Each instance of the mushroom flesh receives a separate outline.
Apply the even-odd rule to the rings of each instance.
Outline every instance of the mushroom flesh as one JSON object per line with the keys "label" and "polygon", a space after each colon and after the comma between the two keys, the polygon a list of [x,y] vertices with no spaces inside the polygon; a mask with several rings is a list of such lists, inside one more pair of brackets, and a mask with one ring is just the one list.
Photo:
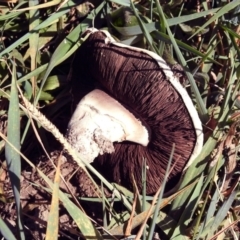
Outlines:
{"label": "mushroom flesh", "polygon": [[107,31],[93,29],[87,29],[82,45],[77,51],[73,65],[72,79],[73,83],[72,93],[78,105],[69,123],[66,136],[72,145],[108,179],[131,189],[133,176],[139,189],[142,190],[142,173],[143,159],[146,159],[148,168],[146,186],[148,195],[156,192],[163,181],[173,144],[176,144],[172,162],[173,167],[168,177],[172,178],[188,167],[201,151],[203,142],[202,126],[196,110],[187,92],[182,86],[170,68],[162,58],[151,51],[129,46],[116,42]]}

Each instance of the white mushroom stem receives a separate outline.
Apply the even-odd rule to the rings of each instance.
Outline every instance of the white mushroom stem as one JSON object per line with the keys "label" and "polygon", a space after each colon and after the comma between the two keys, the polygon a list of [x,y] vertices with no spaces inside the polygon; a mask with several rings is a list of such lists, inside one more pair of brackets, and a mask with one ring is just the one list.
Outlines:
{"label": "white mushroom stem", "polygon": [[131,141],[147,147],[149,140],[149,135],[147,130],[137,118],[118,102],[103,91],[96,89],[85,96],[79,103],[69,123],[67,133],[67,138],[69,142],[87,161],[92,162],[99,154],[110,153],[114,151],[113,142]]}

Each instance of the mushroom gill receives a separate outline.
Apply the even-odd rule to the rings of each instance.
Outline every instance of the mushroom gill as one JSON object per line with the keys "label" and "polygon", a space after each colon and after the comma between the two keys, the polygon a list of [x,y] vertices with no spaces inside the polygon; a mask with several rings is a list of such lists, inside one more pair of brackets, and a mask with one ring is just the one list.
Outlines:
{"label": "mushroom gill", "polygon": [[143,159],[146,159],[148,168],[147,173],[147,194],[151,194],[156,192],[160,186],[166,173],[166,169],[173,144],[175,142],[175,150],[172,164],[174,166],[169,176],[169,180],[183,171],[185,167],[189,166],[194,159],[199,153],[201,149],[203,140],[201,123],[191,100],[186,91],[181,85],[164,60],[157,55],[149,51],[128,46],[123,45],[114,41],[108,32],[102,31],[93,30],[88,31],[89,34],[77,52],[74,60],[72,76],[73,84],[73,94],[76,103],[88,93],[97,87],[118,101],[130,111],[142,122],[144,126],[149,126],[151,133],[151,137],[147,146],[143,146],[137,143],[129,142],[114,143],[114,153],[99,155],[93,162],[94,167],[104,176],[109,180],[120,184],[132,190],[132,174],[136,181],[138,188],[142,190],[142,169]]}

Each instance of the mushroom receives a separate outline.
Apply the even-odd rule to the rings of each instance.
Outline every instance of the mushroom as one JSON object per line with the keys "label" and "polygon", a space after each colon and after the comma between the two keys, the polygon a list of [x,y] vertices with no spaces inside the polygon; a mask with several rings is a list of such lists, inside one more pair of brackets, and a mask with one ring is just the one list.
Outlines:
{"label": "mushroom", "polygon": [[132,174],[141,192],[142,186],[142,174],[143,158],[147,163],[147,179],[146,184],[147,194],[153,194],[158,190],[166,174],[166,170],[173,144],[176,144],[172,162],[173,167],[168,177],[171,179],[178,175],[188,167],[201,151],[203,142],[202,126],[196,110],[187,92],[182,86],[170,68],[162,58],[151,51],[129,46],[116,42],[107,31],[91,28],[84,33],[84,40],[76,55],[73,65],[73,95],[77,102],[80,100],[69,123],[66,136],[69,142],[90,162],[95,166],[98,171],[110,181],[114,181],[132,190]]}

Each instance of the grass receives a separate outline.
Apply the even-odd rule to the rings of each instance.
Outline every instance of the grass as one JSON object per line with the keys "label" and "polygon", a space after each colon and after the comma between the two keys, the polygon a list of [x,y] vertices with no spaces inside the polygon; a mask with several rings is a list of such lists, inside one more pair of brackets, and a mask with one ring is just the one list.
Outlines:
{"label": "grass", "polygon": [[[59,206],[63,206],[69,216],[76,224],[72,235],[76,237],[80,235],[86,239],[117,239],[124,236],[134,239],[152,239],[155,229],[160,229],[167,239],[239,239],[239,153],[239,72],[240,45],[239,24],[239,1],[212,1],[212,5],[206,1],[199,1],[197,6],[190,1],[172,1],[167,4],[153,1],[133,2],[127,0],[82,2],[70,0],[66,1],[55,0],[49,1],[0,1],[0,22],[1,26],[0,47],[0,93],[1,97],[0,114],[2,130],[0,134],[1,138],[0,196],[1,206],[7,205],[7,195],[4,186],[4,173],[6,164],[13,192],[16,211],[16,228],[11,228],[5,216],[0,213],[0,233],[7,239],[26,239],[24,230],[28,227],[24,221],[26,212],[21,207],[20,181],[22,171],[29,165],[32,171],[36,171],[48,186],[37,186],[52,195],[49,211],[49,221],[45,227],[46,239],[57,239],[59,235],[67,237],[59,226]],[[105,179],[90,165],[81,160],[81,156],[72,149],[52,122],[70,112],[66,111],[71,100],[67,79],[71,56],[80,46],[79,36],[86,28],[94,26],[98,28],[104,28],[125,44],[134,44],[139,47],[149,49],[164,57],[170,65],[178,63],[184,68],[188,79],[186,86],[203,122],[205,141],[202,152],[183,175],[179,188],[168,197],[163,196],[164,184],[154,197],[139,194],[136,188],[135,194],[119,186],[111,184]],[[101,227],[92,219],[88,217],[76,198],[59,190],[60,179],[64,180],[58,168],[63,158],[59,156],[54,179],[50,179],[37,165],[32,153],[36,151],[36,146],[48,156],[51,145],[46,131],[50,132],[68,151],[75,161],[87,171],[100,179],[104,186],[114,193],[114,201],[121,201],[126,210],[116,212],[111,205],[111,201],[98,190],[102,197],[95,199],[84,199],[88,202],[95,201],[101,202],[106,214]],[[125,10],[122,6],[131,8],[130,21],[123,18],[121,13]],[[4,117],[7,118],[7,127],[4,128]],[[110,222],[107,216],[110,212],[112,217]],[[137,228],[136,234],[130,234]]]}

